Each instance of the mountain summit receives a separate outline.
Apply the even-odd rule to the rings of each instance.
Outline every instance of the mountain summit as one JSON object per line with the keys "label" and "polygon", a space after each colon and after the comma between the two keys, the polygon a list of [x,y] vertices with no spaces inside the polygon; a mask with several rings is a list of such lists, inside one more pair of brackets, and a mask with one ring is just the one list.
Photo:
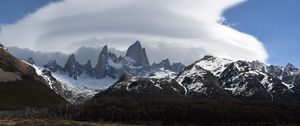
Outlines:
{"label": "mountain summit", "polygon": [[126,53],[126,57],[128,57],[132,58],[135,62],[134,66],[145,66],[149,65],[149,63],[145,48],[142,48],[140,41],[137,40],[134,44],[129,47]]}
{"label": "mountain summit", "polygon": [[108,49],[107,45],[105,45],[102,50],[98,58],[98,60],[97,64],[95,68],[95,77],[97,78],[101,78],[105,77],[106,71],[106,66],[108,62]]}

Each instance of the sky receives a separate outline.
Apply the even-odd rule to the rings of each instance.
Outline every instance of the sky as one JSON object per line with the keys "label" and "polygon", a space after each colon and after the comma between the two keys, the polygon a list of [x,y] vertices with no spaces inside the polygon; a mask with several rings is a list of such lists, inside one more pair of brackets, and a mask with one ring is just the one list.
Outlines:
{"label": "sky", "polygon": [[249,0],[249,1],[229,9],[223,13],[226,18],[228,20],[226,21],[237,24],[234,27],[240,31],[253,35],[257,38],[263,43],[266,48],[269,55],[268,62],[274,64],[284,65],[288,62],[292,63],[300,67],[300,57],[299,53],[300,41],[300,26],[299,24],[300,20],[300,16],[299,14],[300,10],[299,6],[300,2],[299,0]]}
{"label": "sky", "polygon": [[289,62],[293,63],[299,66],[300,60],[296,53],[299,37],[297,35],[299,27],[297,23],[300,17],[297,15],[299,2],[296,0],[280,0],[276,1],[266,0],[225,0],[221,1],[217,0],[191,0],[187,1],[177,0],[154,0],[150,1],[146,0],[112,0],[108,1],[100,0],[67,0],[63,1],[53,0],[14,0],[0,0],[0,22],[1,26],[0,39],[6,46],[15,46],[48,52],[57,51],[71,53],[81,46],[86,46],[91,47],[107,45],[123,51],[138,38],[146,48],[150,59],[156,61],[169,57],[171,61],[180,62],[187,64],[199,59],[205,54],[209,54],[232,59],[257,60],[269,63],[283,65]]}

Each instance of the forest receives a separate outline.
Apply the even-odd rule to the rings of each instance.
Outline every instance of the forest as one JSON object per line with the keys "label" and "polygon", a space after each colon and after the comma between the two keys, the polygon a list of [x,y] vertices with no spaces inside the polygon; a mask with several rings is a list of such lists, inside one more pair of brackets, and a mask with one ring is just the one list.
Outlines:
{"label": "forest", "polygon": [[78,105],[68,105],[54,106],[47,108],[26,108],[15,110],[2,110],[0,115],[5,113],[6,115],[36,118],[50,118],[81,121],[95,121],[93,122],[102,121],[114,122],[127,124],[150,125],[277,125],[300,124],[300,105],[297,103],[283,103],[261,102],[252,102],[224,101],[198,100],[185,98],[169,99],[164,98],[142,97],[135,98],[131,97],[111,97],[103,96],[95,98],[91,101]]}

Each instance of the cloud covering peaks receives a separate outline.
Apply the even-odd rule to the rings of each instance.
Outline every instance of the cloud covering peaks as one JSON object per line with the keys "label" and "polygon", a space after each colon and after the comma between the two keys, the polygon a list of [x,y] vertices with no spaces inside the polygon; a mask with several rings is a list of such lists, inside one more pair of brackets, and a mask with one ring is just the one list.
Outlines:
{"label": "cloud covering peaks", "polygon": [[267,61],[268,55],[262,43],[253,36],[238,31],[221,23],[223,11],[231,7],[246,1],[242,0],[146,0],[65,0],[58,2],[52,3],[39,9],[35,12],[28,15],[24,18],[13,24],[5,25],[1,25],[2,30],[0,37],[0,41],[2,41],[8,46],[15,46],[43,51],[57,51],[71,53],[82,46],[91,47],[101,47],[106,44],[111,47],[121,50],[125,50],[128,46],[138,39],[146,47],[149,57],[153,61],[157,61],[165,58],[169,58],[173,61],[189,63],[199,59],[206,54],[212,54],[221,57],[235,59],[254,60]]}

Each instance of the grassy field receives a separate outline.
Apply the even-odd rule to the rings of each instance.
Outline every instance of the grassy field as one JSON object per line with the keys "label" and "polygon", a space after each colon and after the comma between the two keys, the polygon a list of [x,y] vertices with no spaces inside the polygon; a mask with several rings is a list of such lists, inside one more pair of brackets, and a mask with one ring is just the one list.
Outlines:
{"label": "grassy field", "polygon": [[83,122],[67,120],[51,119],[33,119],[15,118],[1,118],[0,121],[0,126],[134,126],[132,125],[127,124],[123,124],[104,122]]}

